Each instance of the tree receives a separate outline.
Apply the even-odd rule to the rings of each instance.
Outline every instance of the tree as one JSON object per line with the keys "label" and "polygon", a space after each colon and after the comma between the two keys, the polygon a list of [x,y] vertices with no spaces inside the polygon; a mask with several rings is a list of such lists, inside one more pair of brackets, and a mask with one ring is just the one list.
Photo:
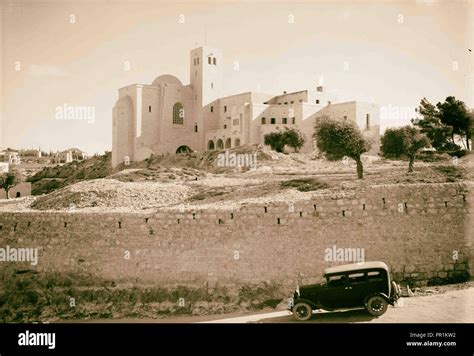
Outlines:
{"label": "tree", "polygon": [[6,194],[6,198],[9,199],[9,192],[12,187],[19,183],[20,179],[20,174],[15,171],[11,171],[7,173],[0,174],[0,188],[4,190]]}
{"label": "tree", "polygon": [[439,111],[439,116],[442,123],[448,126],[452,127],[451,137],[454,144],[454,135],[456,134],[462,137],[466,137],[466,146],[468,150],[470,149],[469,145],[470,131],[470,121],[469,112],[464,102],[456,99],[452,95],[446,98],[444,103],[438,102],[436,106]]}
{"label": "tree", "polygon": [[432,145],[437,151],[443,151],[448,142],[448,140],[452,135],[452,127],[448,126],[441,121],[440,117],[440,113],[437,107],[429,102],[425,97],[420,101],[419,112],[423,118],[419,120],[411,120],[412,124],[420,128],[422,134],[426,134]]}
{"label": "tree", "polygon": [[346,156],[355,160],[357,165],[357,173],[358,179],[363,179],[363,165],[361,159],[361,154],[368,151],[371,146],[370,141],[364,137],[360,130],[354,123],[340,120],[333,120],[326,116],[321,118],[316,125],[314,136],[316,140],[318,149],[326,155],[327,159],[332,160],[339,160]]}
{"label": "tree", "polygon": [[278,131],[269,133],[264,136],[264,144],[270,146],[274,150],[281,153],[284,149],[285,145],[287,145],[295,149],[296,152],[303,146],[305,141],[303,136],[298,130],[291,128],[285,128],[285,131]]}
{"label": "tree", "polygon": [[391,128],[387,129],[381,139],[382,143],[381,149],[384,156],[397,158],[403,156],[408,157],[409,163],[408,172],[413,172],[413,166],[417,154],[421,149],[430,145],[430,141],[427,136],[422,133],[418,128],[408,125],[398,128]]}
{"label": "tree", "polygon": [[430,143],[428,138],[417,129],[411,126],[407,125],[408,126],[403,127],[404,137],[403,147],[409,159],[409,164],[408,173],[413,172],[413,167],[416,155],[422,148],[429,146]]}
{"label": "tree", "polygon": [[403,141],[404,138],[403,131],[398,128],[387,128],[381,138],[381,150],[384,157],[389,158],[399,158],[404,154]]}

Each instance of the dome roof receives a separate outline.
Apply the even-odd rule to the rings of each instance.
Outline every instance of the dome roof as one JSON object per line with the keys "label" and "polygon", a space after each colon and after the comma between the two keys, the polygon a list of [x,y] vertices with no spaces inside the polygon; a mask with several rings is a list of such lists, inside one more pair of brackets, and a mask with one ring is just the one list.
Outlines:
{"label": "dome roof", "polygon": [[157,77],[152,83],[151,85],[156,86],[157,86],[162,83],[172,84],[182,86],[182,84],[180,80],[176,77],[172,75],[166,74],[167,75],[162,75]]}

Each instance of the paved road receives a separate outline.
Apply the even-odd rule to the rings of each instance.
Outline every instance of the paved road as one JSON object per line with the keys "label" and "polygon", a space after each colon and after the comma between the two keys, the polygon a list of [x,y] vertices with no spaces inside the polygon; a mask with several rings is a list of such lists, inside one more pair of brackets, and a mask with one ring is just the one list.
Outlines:
{"label": "paved road", "polygon": [[[386,323],[474,323],[474,288],[470,288],[429,296],[422,296],[407,298],[402,298],[401,307],[390,307],[385,314],[377,318],[370,315],[364,310],[357,310],[338,312],[316,312],[311,319],[306,322],[313,323],[336,323],[359,322]],[[206,321],[208,323],[247,323],[251,322],[266,323],[299,323],[286,311],[275,312]]]}

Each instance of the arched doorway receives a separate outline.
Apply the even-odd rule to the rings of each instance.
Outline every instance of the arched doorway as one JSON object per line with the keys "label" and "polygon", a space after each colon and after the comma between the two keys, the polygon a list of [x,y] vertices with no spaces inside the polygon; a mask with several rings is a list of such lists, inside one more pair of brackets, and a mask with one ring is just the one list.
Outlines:
{"label": "arched doorway", "polygon": [[227,138],[225,142],[225,147],[226,149],[230,149],[231,147],[231,138]]}
{"label": "arched doorway", "polygon": [[208,150],[213,150],[215,149],[215,145],[213,140],[209,140],[207,147]]}
{"label": "arched doorway", "polygon": [[217,149],[223,149],[224,147],[223,141],[220,139],[218,140],[217,141]]}
{"label": "arched doorway", "polygon": [[191,153],[192,151],[190,147],[185,145],[181,145],[183,146],[179,146],[176,151],[176,154],[187,153]]}
{"label": "arched doorway", "polygon": [[234,146],[237,147],[241,146],[240,145],[240,138],[236,138],[234,142]]}

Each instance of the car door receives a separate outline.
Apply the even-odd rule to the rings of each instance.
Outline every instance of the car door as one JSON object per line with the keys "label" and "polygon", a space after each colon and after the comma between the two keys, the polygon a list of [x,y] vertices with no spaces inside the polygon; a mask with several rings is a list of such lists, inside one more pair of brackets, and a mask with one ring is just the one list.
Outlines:
{"label": "car door", "polygon": [[335,309],[347,307],[350,302],[351,295],[349,286],[346,274],[341,274],[337,275],[332,275],[328,277],[326,285],[320,296],[320,302],[323,306],[331,309]]}
{"label": "car door", "polygon": [[347,306],[350,307],[363,306],[365,297],[367,293],[367,276],[365,272],[354,272],[347,275],[348,279],[347,298],[346,297]]}

